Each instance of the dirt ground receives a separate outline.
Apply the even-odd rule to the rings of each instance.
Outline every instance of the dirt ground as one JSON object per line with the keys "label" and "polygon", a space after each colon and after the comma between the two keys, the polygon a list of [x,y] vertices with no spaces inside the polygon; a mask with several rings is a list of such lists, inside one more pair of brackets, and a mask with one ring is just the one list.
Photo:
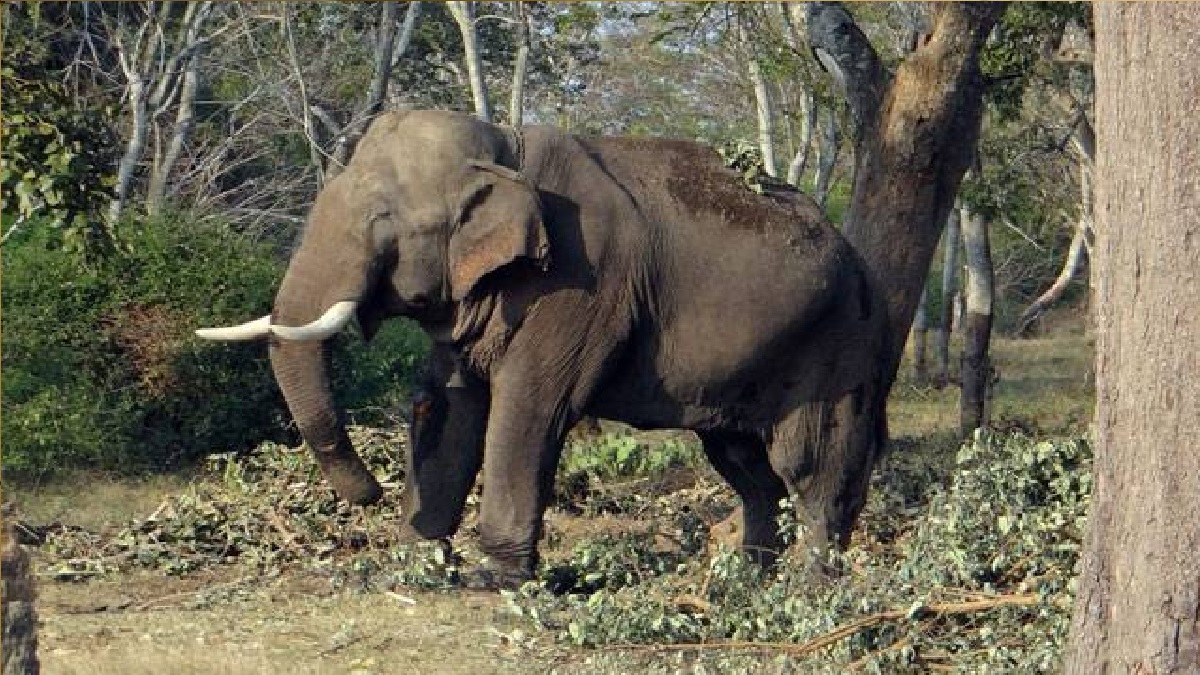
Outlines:
{"label": "dirt ground", "polygon": [[41,585],[39,609],[41,621],[40,650],[44,673],[114,675],[121,673],[229,674],[272,673],[318,674],[331,673],[512,673],[545,672],[564,661],[555,649],[515,629],[506,615],[504,599],[497,594],[462,592],[361,592],[330,589],[327,582],[300,574],[267,579],[206,575],[182,578],[148,574],[77,584],[50,583]]}

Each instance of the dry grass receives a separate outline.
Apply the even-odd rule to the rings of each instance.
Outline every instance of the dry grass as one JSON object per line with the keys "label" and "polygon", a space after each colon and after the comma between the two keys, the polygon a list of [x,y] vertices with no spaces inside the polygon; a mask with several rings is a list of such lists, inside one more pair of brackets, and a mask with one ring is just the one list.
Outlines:
{"label": "dry grass", "polygon": [[189,477],[183,474],[169,475],[153,475],[141,478],[125,478],[93,472],[79,472],[44,484],[22,485],[4,484],[4,501],[15,502],[23,520],[39,524],[59,522],[92,530],[98,530],[112,524],[123,524],[131,520],[144,518],[151,513],[170,495],[178,493],[188,482]]}
{"label": "dry grass", "polygon": [[172,595],[173,605],[139,610],[140,605],[108,612],[86,612],[71,594],[88,595],[93,603],[107,593],[110,604],[124,590],[105,583],[77,586],[49,586],[45,604],[56,606],[43,614],[42,647],[43,672],[86,675],[128,675],[168,673],[183,675],[285,673],[303,675],[331,673],[524,673],[539,659],[530,648],[542,646],[511,635],[501,598],[493,594],[379,593],[331,592],[317,588],[301,589],[285,581],[247,583],[224,599],[198,603],[204,592]]}
{"label": "dry grass", "polygon": [[[992,346],[992,360],[999,377],[994,385],[991,416],[994,426],[1002,428],[1022,428],[1034,434],[1064,435],[1086,430],[1092,419],[1094,399],[1091,377],[1094,348],[1088,339],[1077,335],[1047,338],[1024,340],[996,339]],[[889,427],[892,436],[922,438],[957,433],[959,411],[959,389],[952,385],[941,389],[912,382],[910,362],[906,359],[901,368],[900,378],[893,390],[889,408]],[[961,344],[953,343],[951,349],[952,355],[961,353]],[[952,378],[957,374],[957,364],[952,364]]]}

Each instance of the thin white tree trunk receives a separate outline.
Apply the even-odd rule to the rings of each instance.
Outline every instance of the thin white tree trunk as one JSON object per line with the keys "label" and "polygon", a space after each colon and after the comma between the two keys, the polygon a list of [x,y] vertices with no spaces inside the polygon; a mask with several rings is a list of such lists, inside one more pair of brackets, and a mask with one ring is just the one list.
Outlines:
{"label": "thin white tree trunk", "polygon": [[817,169],[814,179],[814,197],[820,207],[825,209],[840,146],[840,136],[836,116],[836,111],[832,105],[823,110],[821,117],[821,134],[819,139],[817,155]]}
{"label": "thin white tree trunk", "polygon": [[800,110],[801,129],[799,145],[795,154],[789,166],[786,180],[791,185],[798,186],[807,168],[812,142],[817,110],[813,91],[808,87],[804,87],[798,100]]}
{"label": "thin white tree trunk", "polygon": [[160,162],[156,162],[152,172],[147,190],[147,211],[152,214],[159,213],[166,198],[168,180],[182,153],[189,136],[195,120],[195,98],[199,83],[198,61],[194,56],[189,62],[183,75],[173,132]]}
{"label": "thin white tree trunk", "polygon": [[508,121],[511,126],[518,127],[523,126],[524,100],[524,90],[528,72],[528,61],[531,48],[531,32],[524,4],[516,1],[513,5],[515,23],[514,28],[518,48],[515,60],[508,114]]}
{"label": "thin white tree trunk", "polygon": [[959,265],[958,256],[961,243],[961,234],[959,210],[955,208],[949,212],[943,237],[943,254],[942,299],[938,330],[935,336],[935,380],[939,387],[949,383],[950,339],[956,322],[955,307],[959,284],[958,279]]}
{"label": "thin white tree trunk", "polygon": [[[183,107],[191,108],[194,104],[197,53],[209,40],[203,36],[203,27],[212,11],[213,2],[188,3],[177,25],[173,45],[165,36],[173,7],[170,2],[161,4],[149,3],[145,5],[146,18],[138,28],[130,42],[123,20],[109,30],[116,46],[119,64],[126,79],[126,99],[130,112],[131,126],[124,152],[118,164],[115,197],[109,207],[109,220],[115,224],[120,218],[132,192],[135,173],[144,155],[151,120],[167,111],[178,97],[189,96],[193,99]],[[185,142],[194,116],[190,110],[179,110],[176,123],[183,122],[182,137],[179,128],[175,130],[171,144]],[[153,176],[164,182],[178,156],[171,158],[170,148],[154,166]],[[161,193],[153,193],[149,196],[155,204],[161,201]]]}
{"label": "thin white tree trunk", "polygon": [[140,162],[145,149],[149,118],[147,107],[148,94],[144,79],[140,74],[131,75],[127,74],[127,93],[131,115],[130,134],[118,166],[114,200],[110,203],[109,218],[111,222],[116,223],[120,220],[131,189],[135,170]]}
{"label": "thin white tree trunk", "polygon": [[416,22],[420,12],[422,3],[418,1],[406,2],[407,10],[392,55],[391,65],[393,68],[398,64],[399,60],[407,50],[410,45]]}
{"label": "thin white tree trunk", "polygon": [[490,123],[492,114],[483,73],[482,58],[478,48],[478,36],[474,21],[474,2],[462,1],[453,1],[445,3],[459,27],[463,43],[464,57],[468,72],[468,78],[477,116]]}
{"label": "thin white tree trunk", "polygon": [[960,432],[963,437],[988,424],[988,403],[992,371],[989,352],[993,314],[993,271],[987,222],[981,215],[963,207],[961,217],[963,241],[967,268],[966,301],[966,333],[961,368]]}
{"label": "thin white tree trunk", "polygon": [[774,133],[774,120],[769,87],[762,73],[760,64],[755,56],[751,56],[749,64],[749,76],[754,89],[758,134],[758,141],[763,160],[764,168],[768,175],[772,177],[777,176],[777,168],[773,141]]}

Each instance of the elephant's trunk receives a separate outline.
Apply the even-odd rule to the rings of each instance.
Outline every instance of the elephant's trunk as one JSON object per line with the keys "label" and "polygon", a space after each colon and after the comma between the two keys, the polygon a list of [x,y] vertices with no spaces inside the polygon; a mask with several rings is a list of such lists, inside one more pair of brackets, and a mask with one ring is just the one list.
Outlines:
{"label": "elephant's trunk", "polygon": [[[275,377],[303,437],[311,448],[324,475],[341,498],[358,505],[376,502],[382,494],[381,486],[352,448],[332,394],[328,363],[328,339],[345,325],[356,302],[362,297],[366,280],[365,275],[344,274],[330,277],[329,270],[340,272],[367,268],[365,264],[351,260],[331,260],[320,254],[322,246],[309,246],[307,241],[294,258],[277,295],[271,321],[270,358]],[[288,340],[282,327],[294,327],[301,340]]]}
{"label": "elephant's trunk", "polygon": [[312,449],[323,474],[340,497],[354,504],[371,504],[382,496],[381,486],[353,449],[333,401],[327,365],[326,342],[292,342],[272,338],[270,349],[270,357],[275,377],[303,437]]}

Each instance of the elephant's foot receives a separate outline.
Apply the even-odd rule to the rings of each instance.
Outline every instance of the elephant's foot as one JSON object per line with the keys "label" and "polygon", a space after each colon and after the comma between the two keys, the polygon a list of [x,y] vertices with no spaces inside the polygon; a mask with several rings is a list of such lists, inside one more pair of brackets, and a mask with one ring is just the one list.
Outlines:
{"label": "elephant's foot", "polygon": [[510,563],[498,561],[486,562],[461,574],[460,581],[462,587],[471,590],[495,591],[500,590],[514,590],[518,588],[524,583],[535,578],[536,562],[531,558],[524,558]]}
{"label": "elephant's foot", "polygon": [[352,452],[329,452],[315,451],[314,454],[323,474],[332,486],[338,497],[352,504],[365,506],[376,503],[382,497],[383,491],[380,484],[359,456]]}

